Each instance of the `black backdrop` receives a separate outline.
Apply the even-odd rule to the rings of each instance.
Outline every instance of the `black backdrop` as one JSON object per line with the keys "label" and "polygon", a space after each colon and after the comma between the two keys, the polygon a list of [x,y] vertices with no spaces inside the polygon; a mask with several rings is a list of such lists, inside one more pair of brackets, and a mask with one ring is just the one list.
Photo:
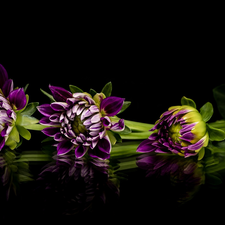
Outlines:
{"label": "black backdrop", "polygon": [[[60,22],[61,16],[46,22],[36,19],[31,26],[22,26],[23,22],[16,21],[2,29],[0,55],[0,62],[6,69],[10,78],[14,80],[15,86],[21,87],[29,83],[28,93],[31,101],[43,104],[48,102],[48,98],[40,92],[40,87],[47,92],[49,84],[66,88],[71,84],[75,85],[86,91],[92,88],[99,92],[107,82],[111,81],[113,85],[112,95],[123,97],[132,102],[131,106],[120,116],[126,119],[149,123],[154,123],[163,112],[173,105],[179,105],[181,97],[185,96],[194,99],[199,109],[207,100],[213,104],[215,112],[211,122],[221,118],[218,112],[212,93],[213,88],[225,82],[224,69],[224,58],[223,33],[218,22],[219,18],[214,22],[207,20],[194,21],[175,19],[170,21],[168,18],[151,20],[148,16],[137,19],[137,14],[134,20],[130,17],[115,21],[113,19],[105,21],[105,17],[96,22],[90,20],[84,25],[69,17],[64,22]],[[141,202],[136,194],[133,204],[129,205],[131,203],[130,196],[135,187],[141,192],[138,182],[142,182],[134,175],[129,184],[122,187],[125,193],[124,206],[134,212],[138,207],[131,210],[132,206]],[[31,141],[23,143],[24,150],[39,150],[41,146],[40,141],[46,137],[40,132],[33,131]],[[146,190],[140,195],[145,199]],[[41,115],[37,112],[35,116],[40,119]],[[129,185],[137,185],[130,189]],[[201,206],[205,203],[196,203]],[[157,196],[155,196],[155,202],[157,202]],[[144,213],[148,213],[147,207]],[[156,206],[160,208],[160,203]]]}

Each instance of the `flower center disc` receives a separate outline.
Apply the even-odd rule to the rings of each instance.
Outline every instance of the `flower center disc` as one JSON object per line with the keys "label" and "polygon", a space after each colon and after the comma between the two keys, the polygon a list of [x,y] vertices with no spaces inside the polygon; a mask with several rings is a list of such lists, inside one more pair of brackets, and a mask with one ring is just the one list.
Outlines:
{"label": "flower center disc", "polygon": [[181,140],[180,141],[181,134],[180,136],[180,131],[182,128],[180,124],[179,123],[175,123],[177,124],[173,124],[170,128],[169,126],[168,133],[170,138],[171,136],[171,138],[174,143],[176,142],[180,142]]}
{"label": "flower center disc", "polygon": [[74,132],[77,136],[81,133],[85,133],[87,130],[85,126],[83,125],[83,121],[82,123],[80,116],[81,117],[80,115],[76,115],[73,122],[72,123],[72,128]]}

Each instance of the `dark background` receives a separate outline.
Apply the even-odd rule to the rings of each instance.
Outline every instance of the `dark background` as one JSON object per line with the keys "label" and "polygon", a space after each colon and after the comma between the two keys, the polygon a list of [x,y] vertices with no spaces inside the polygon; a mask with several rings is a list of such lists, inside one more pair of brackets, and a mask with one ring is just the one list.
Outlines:
{"label": "dark background", "polygon": [[[40,88],[49,91],[48,84],[59,86],[68,89],[70,84],[75,85],[86,91],[92,88],[99,92],[106,83],[111,81],[113,85],[112,95],[122,97],[133,104],[120,116],[126,119],[149,123],[154,123],[164,111],[171,106],[180,104],[181,97],[185,96],[194,100],[198,109],[206,102],[211,102],[214,107],[214,114],[210,121],[221,119],[212,93],[212,89],[225,82],[224,67],[224,44],[223,19],[221,14],[212,10],[205,10],[200,7],[187,12],[183,9],[171,11],[165,9],[150,7],[130,10],[129,6],[118,8],[112,12],[108,9],[100,12],[82,9],[83,14],[78,14],[78,9],[67,7],[64,11],[59,5],[59,9],[42,7],[41,11],[30,10],[26,16],[22,12],[10,22],[11,15],[7,15],[2,21],[1,33],[0,62],[6,69],[10,78],[14,80],[15,86],[22,87],[29,83],[28,93],[31,102],[48,103],[49,99],[40,92]],[[134,174],[129,183],[122,187],[125,194],[123,201],[125,207],[132,208],[137,203],[143,203],[148,186],[144,188],[141,200],[139,195],[134,195],[134,202],[130,198],[137,187],[141,194],[142,189],[137,182],[145,182],[142,178],[138,178],[139,174]],[[32,131],[32,140],[23,142],[24,150],[38,150],[42,147],[40,141],[46,137],[40,132]],[[195,211],[206,202],[205,198],[206,192],[202,192],[200,199],[193,203]],[[154,201],[160,209],[161,205],[156,195]],[[42,116],[37,112],[35,115],[39,120]],[[170,196],[169,190],[161,196]],[[163,186],[159,186],[158,192],[163,191]],[[147,207],[144,211],[145,216],[149,213]],[[135,213],[138,206],[130,211]],[[220,193],[215,197],[220,199]],[[147,200],[151,203],[151,196]],[[141,207],[137,210],[141,214]],[[174,210],[170,208],[170,213]],[[127,209],[127,217],[129,213]]]}

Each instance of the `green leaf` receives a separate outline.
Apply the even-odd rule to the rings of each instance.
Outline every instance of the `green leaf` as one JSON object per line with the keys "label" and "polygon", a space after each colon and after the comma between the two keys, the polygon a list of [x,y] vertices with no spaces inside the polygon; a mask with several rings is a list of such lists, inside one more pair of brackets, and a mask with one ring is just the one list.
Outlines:
{"label": "green leaf", "polygon": [[123,112],[124,111],[130,106],[131,102],[129,101],[124,101],[123,105],[120,111],[118,111],[120,112],[116,114],[118,114]]}
{"label": "green leaf", "polygon": [[29,83],[25,85],[27,86],[24,87],[24,91],[25,93],[29,85]]}
{"label": "green leaf", "polygon": [[220,113],[224,120],[225,118],[225,103],[224,105],[225,101],[225,84],[221,85],[213,89],[213,94],[217,104],[218,109]]}
{"label": "green leaf", "polygon": [[29,140],[31,139],[31,134],[28,130],[21,126],[17,125],[17,129],[19,133],[24,139]]}
{"label": "green leaf", "polygon": [[107,134],[110,140],[110,143],[113,145],[115,145],[117,141],[112,132],[111,131],[107,131]]}
{"label": "green leaf", "polygon": [[29,103],[25,109],[21,114],[24,115],[28,115],[29,116],[33,115],[33,114],[36,110],[37,108],[36,107],[40,104],[37,102],[31,102],[33,103]]}
{"label": "green leaf", "polygon": [[211,103],[209,102],[207,102],[207,103],[203,105],[200,109],[200,113],[202,116],[203,121],[205,122],[209,121],[213,114],[213,107]]}
{"label": "green leaf", "polygon": [[77,92],[81,93],[79,92],[83,93],[83,90],[78,87],[73,85],[69,85],[70,91],[73,93],[79,93]]}
{"label": "green leaf", "polygon": [[89,93],[90,93],[93,98],[97,93],[94,89],[90,89]]}
{"label": "green leaf", "polygon": [[51,101],[51,102],[55,102],[55,100],[52,95],[48,93],[41,89],[40,89],[42,93],[48,97]]}
{"label": "green leaf", "polygon": [[199,152],[198,155],[198,160],[200,160],[204,157],[205,153],[205,149],[206,148],[202,147]]}
{"label": "green leaf", "polygon": [[217,121],[209,123],[208,124],[213,127],[216,128],[220,129],[224,131],[225,131],[225,120],[217,120]]}
{"label": "green leaf", "polygon": [[194,108],[196,108],[196,104],[195,103],[192,99],[188,98],[187,99],[184,95],[181,100],[181,105],[188,105]]}
{"label": "green leaf", "polygon": [[207,126],[207,130],[209,134],[209,139],[212,141],[221,141],[225,139],[225,132],[223,130],[219,129],[213,127],[208,124],[206,124]]}
{"label": "green leaf", "polygon": [[106,84],[103,88],[101,92],[105,94],[106,98],[107,97],[111,96],[112,88],[112,83],[110,82]]}
{"label": "green leaf", "polygon": [[31,125],[26,125],[23,127],[29,130],[33,130],[40,131],[47,127],[49,127],[44,125],[38,124],[29,124]]}

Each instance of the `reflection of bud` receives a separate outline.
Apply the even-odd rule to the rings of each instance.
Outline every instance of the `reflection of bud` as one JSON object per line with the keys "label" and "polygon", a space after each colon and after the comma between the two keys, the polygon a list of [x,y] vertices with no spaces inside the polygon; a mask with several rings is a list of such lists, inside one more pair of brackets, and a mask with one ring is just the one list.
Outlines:
{"label": "reflection of bud", "polygon": [[75,158],[74,154],[69,154],[71,155],[54,156],[55,161],[47,165],[45,169],[39,174],[38,183],[37,194],[43,201],[42,203],[47,214],[51,213],[55,215],[71,215],[85,212],[88,210],[92,211],[96,210],[100,210],[99,207],[103,207],[108,202],[110,197],[119,195],[118,180],[112,172],[107,160],[92,159],[88,159],[84,157],[80,159]]}
{"label": "reflection of bud", "polygon": [[137,164],[139,168],[146,170],[146,177],[155,176],[159,177],[169,176],[170,182],[173,187],[174,185],[175,194],[179,203],[183,203],[190,200],[193,196],[199,189],[200,185],[204,183],[205,177],[202,167],[201,163],[193,160],[193,158],[186,159],[179,157],[175,155],[166,155],[150,153],[142,155],[138,157]]}
{"label": "reflection of bud", "polygon": [[198,154],[202,147],[206,147],[208,144],[209,136],[206,128],[206,124],[203,120],[201,114],[194,108],[190,106],[185,105],[179,106],[170,107],[169,110],[162,114],[160,118],[155,125],[150,131],[155,131],[149,138],[141,143],[137,150],[139,152],[145,152],[168,153],[170,152],[186,157],[184,158]]}

